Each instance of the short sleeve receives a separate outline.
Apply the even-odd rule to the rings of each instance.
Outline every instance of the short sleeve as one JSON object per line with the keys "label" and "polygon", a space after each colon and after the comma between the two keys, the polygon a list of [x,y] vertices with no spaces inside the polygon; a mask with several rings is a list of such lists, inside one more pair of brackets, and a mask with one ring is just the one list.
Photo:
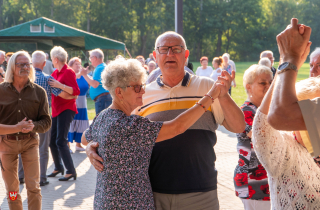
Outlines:
{"label": "short sleeve", "polygon": [[101,67],[99,67],[97,68],[96,69],[93,74],[93,80],[95,80],[99,82],[101,85],[101,77],[102,71],[105,69]]}
{"label": "short sleeve", "polygon": [[[56,96],[57,96],[63,91],[61,89],[49,86],[51,90],[51,93]],[[50,75],[48,79],[55,79],[51,76]]]}
{"label": "short sleeve", "polygon": [[128,131],[130,131],[130,136],[132,136],[132,138],[137,139],[143,144],[154,145],[155,142],[157,138],[161,128],[163,124],[163,122],[157,121],[151,121],[147,118],[142,117],[137,115],[132,115],[133,120],[128,123],[129,129],[128,127]]}
{"label": "short sleeve", "polygon": [[88,143],[95,140],[98,136],[95,128],[97,128],[97,126],[101,123],[99,123],[100,121],[96,119],[99,117],[99,113],[93,120],[93,121],[89,127],[90,128],[86,129],[85,134],[86,139]]}
{"label": "short sleeve", "polygon": [[[320,155],[320,104],[320,98],[315,98],[317,99],[309,100],[303,100],[298,102],[299,105],[307,128],[310,139],[310,142],[312,146],[313,154],[311,155],[316,156],[316,157]],[[310,151],[310,149],[307,150]]]}

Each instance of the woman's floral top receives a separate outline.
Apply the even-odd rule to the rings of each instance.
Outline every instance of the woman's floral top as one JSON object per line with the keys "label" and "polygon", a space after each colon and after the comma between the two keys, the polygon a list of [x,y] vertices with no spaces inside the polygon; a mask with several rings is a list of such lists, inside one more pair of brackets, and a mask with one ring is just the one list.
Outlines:
{"label": "woman's floral top", "polygon": [[238,142],[237,146],[237,150],[239,154],[239,160],[234,173],[234,183],[236,194],[239,197],[243,199],[264,200],[270,200],[269,195],[269,188],[267,175],[266,171],[259,161],[254,150],[251,139],[247,134],[252,130],[253,117],[254,118],[257,108],[255,105],[248,101],[246,101],[241,108],[244,114],[246,123],[246,127],[244,133],[237,133]]}
{"label": "woman's floral top", "polygon": [[156,139],[162,126],[163,122],[152,122],[148,119],[135,115],[128,116],[122,111],[108,108],[103,111],[96,117],[91,125],[86,132],[86,139],[89,141],[99,142],[99,146],[97,152],[102,157],[104,168],[102,172],[98,172],[96,186],[94,201],[94,209],[98,210],[107,209],[154,209],[154,203],[152,190],[148,174],[148,168],[153,147]]}

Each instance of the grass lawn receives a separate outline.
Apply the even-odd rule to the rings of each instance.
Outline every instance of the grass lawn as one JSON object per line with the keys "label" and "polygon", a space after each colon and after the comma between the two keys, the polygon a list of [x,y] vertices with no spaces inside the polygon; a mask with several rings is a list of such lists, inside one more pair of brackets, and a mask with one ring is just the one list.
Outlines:
{"label": "grass lawn", "polygon": [[[236,76],[236,82],[237,86],[232,88],[232,97],[238,106],[241,106],[246,99],[247,97],[245,90],[243,86],[243,75],[245,70],[249,68],[252,64],[257,64],[254,62],[236,62],[236,71],[237,69]],[[309,64],[305,62],[299,71],[298,76],[298,81],[309,77]],[[88,114],[89,119],[92,120],[95,116],[95,108],[93,100],[91,98],[87,98]],[[192,62],[194,67],[194,71],[200,66],[200,62]],[[277,62],[274,66],[278,66]]]}

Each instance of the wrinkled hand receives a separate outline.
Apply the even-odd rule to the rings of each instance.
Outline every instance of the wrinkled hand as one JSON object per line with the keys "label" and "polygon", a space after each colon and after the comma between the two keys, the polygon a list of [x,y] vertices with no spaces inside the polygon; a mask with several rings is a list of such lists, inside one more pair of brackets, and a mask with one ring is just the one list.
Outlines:
{"label": "wrinkled hand", "polygon": [[103,162],[103,160],[97,153],[97,149],[99,145],[99,143],[95,142],[91,142],[87,145],[86,149],[86,153],[91,163],[97,171],[102,172],[103,168],[103,166],[101,162]]}
{"label": "wrinkled hand", "polygon": [[300,68],[305,61],[310,51],[311,41],[310,43],[311,28],[307,26],[298,24],[298,19],[294,18],[291,21],[291,25],[290,25],[282,32],[277,36],[277,39],[278,47],[282,63],[283,62],[288,62],[292,63],[297,66],[298,70]]}
{"label": "wrinkled hand", "polygon": [[22,133],[28,133],[32,131],[34,127],[34,125],[32,121],[33,120],[29,120],[27,121],[25,117],[23,120],[18,123],[17,124],[17,125],[19,129],[19,131],[20,129]]}
{"label": "wrinkled hand", "polygon": [[48,82],[51,87],[60,88],[58,89],[63,89],[63,87],[64,85],[58,81],[54,79],[50,78]]}
{"label": "wrinkled hand", "polygon": [[87,68],[81,68],[80,73],[80,75],[84,76],[88,74],[89,72],[88,68],[89,70],[89,66],[85,67]]}
{"label": "wrinkled hand", "polygon": [[236,71],[232,70],[232,75],[230,75],[227,71],[223,70],[221,74],[221,76],[219,76],[217,81],[219,84],[221,91],[219,97],[219,98],[224,97],[228,95],[228,92],[231,86],[231,84],[235,77],[235,72]]}

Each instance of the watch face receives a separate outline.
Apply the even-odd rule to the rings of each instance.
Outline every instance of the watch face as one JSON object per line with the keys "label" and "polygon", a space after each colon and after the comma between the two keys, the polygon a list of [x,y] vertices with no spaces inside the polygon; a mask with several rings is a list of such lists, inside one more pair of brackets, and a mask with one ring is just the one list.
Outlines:
{"label": "watch face", "polygon": [[280,71],[284,69],[289,66],[289,63],[287,62],[285,62],[281,64],[278,69]]}

